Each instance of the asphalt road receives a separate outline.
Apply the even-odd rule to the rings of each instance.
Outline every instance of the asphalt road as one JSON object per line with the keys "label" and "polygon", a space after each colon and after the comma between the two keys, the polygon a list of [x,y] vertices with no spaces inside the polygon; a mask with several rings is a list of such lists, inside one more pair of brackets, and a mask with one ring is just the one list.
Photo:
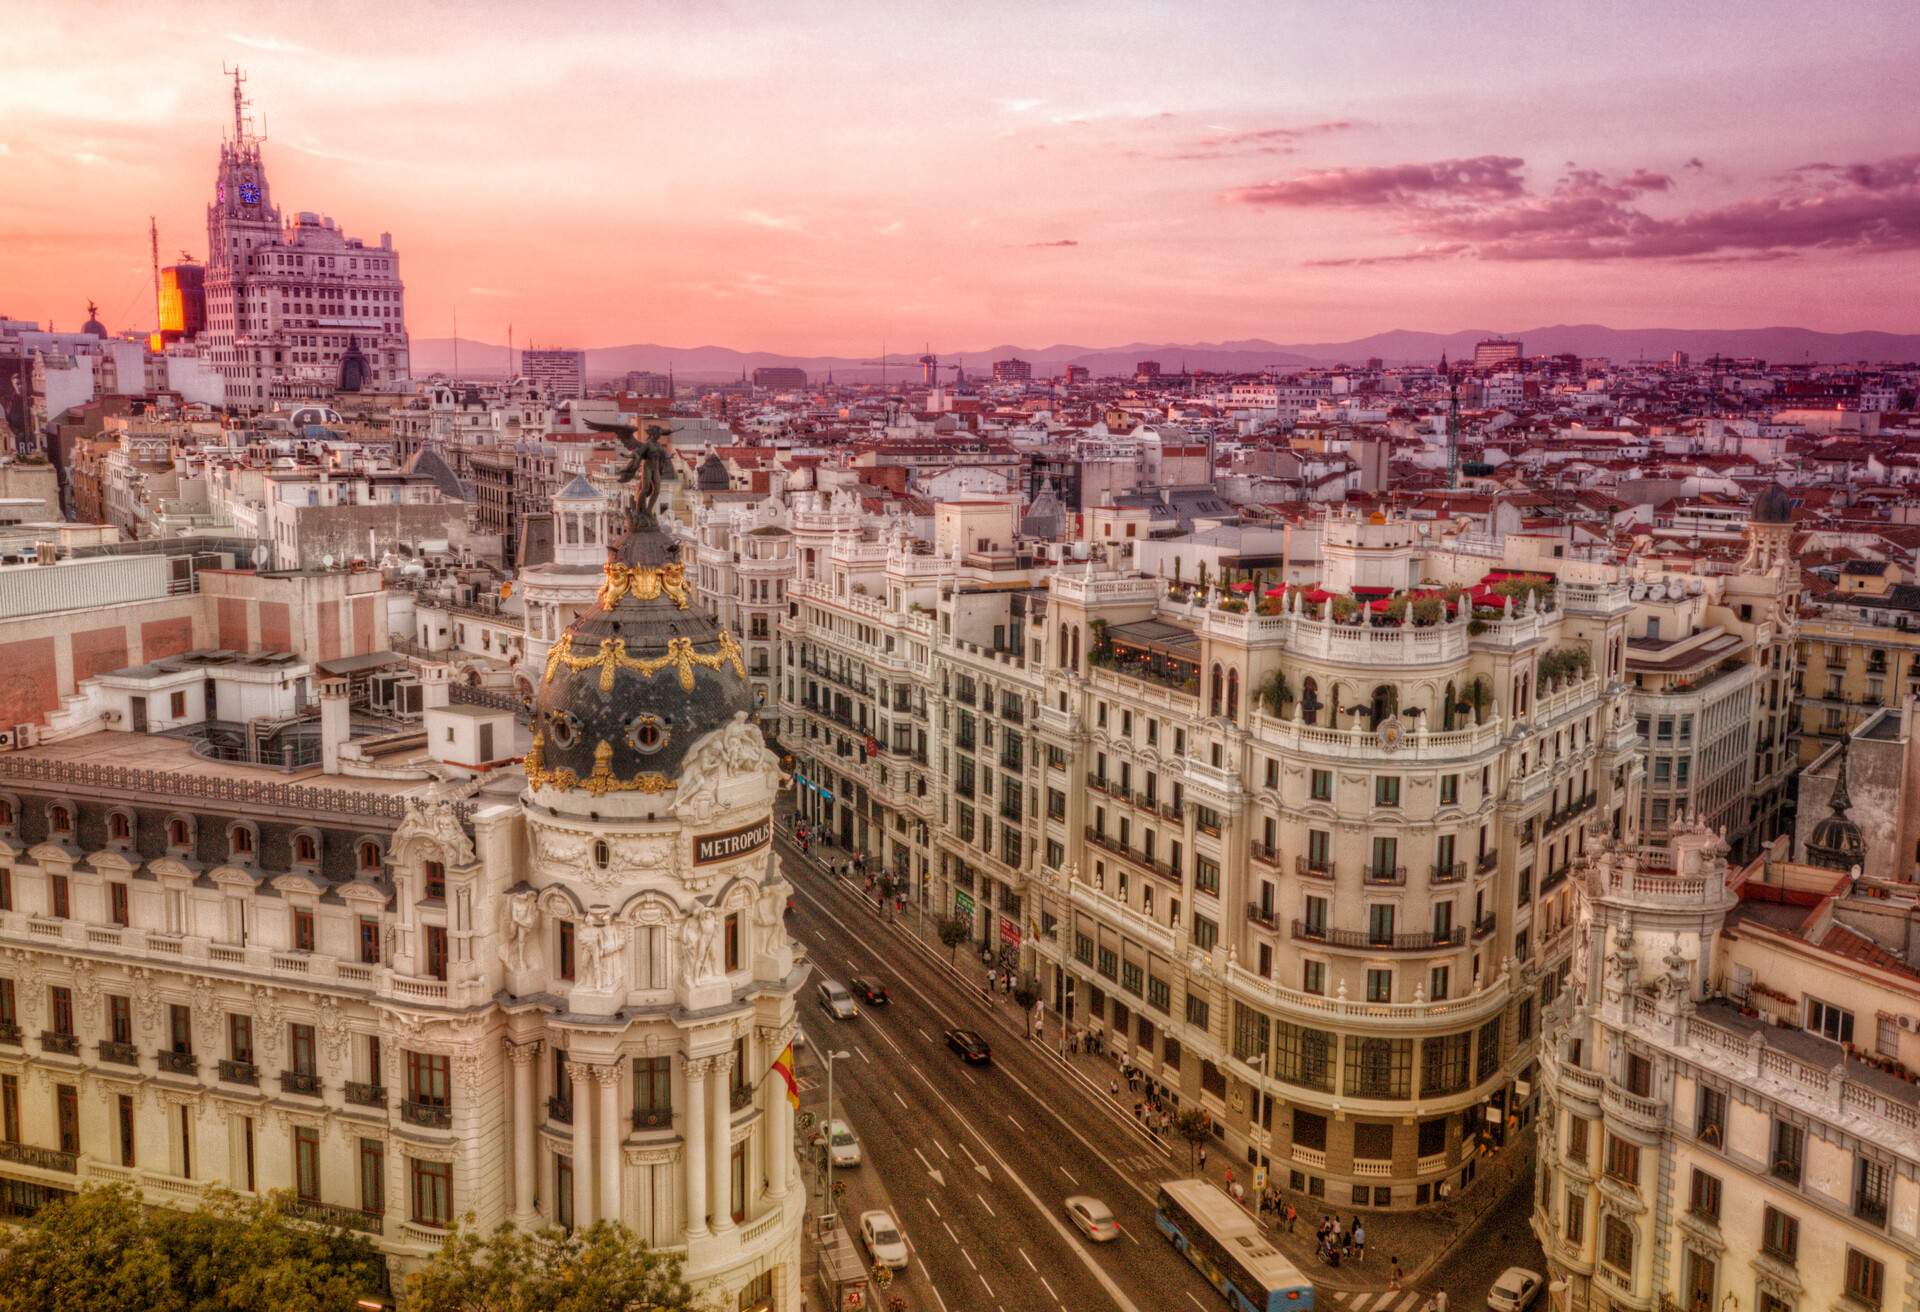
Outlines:
{"label": "asphalt road", "polygon": [[[913,1252],[912,1267],[887,1294],[905,1297],[910,1309],[1070,1312],[1109,1307],[1131,1312],[1187,1307],[1213,1312],[1225,1302],[1158,1234],[1152,1219],[1153,1183],[1178,1173],[1185,1149],[1161,1150],[1126,1114],[1086,1088],[1060,1063],[1014,1032],[998,1006],[989,1009],[968,986],[881,925],[851,889],[799,860],[789,860],[797,903],[788,928],[807,947],[817,972],[800,1002],[809,1050],[800,1060],[804,1103],[824,1121],[824,1057],[829,1050],[847,1051],[835,1073],[835,1113],[852,1125],[867,1159],[860,1168],[835,1174],[850,1185],[838,1208],[850,1232],[865,1206],[890,1206]],[[855,973],[876,975],[889,987],[893,1002],[838,1023],[816,1004],[813,986],[821,973],[843,981]],[[1123,1230],[1122,1238],[1099,1246],[1086,1242],[1063,1215],[1063,1199],[1080,1192],[1107,1202]],[[993,1045],[992,1066],[967,1068],[944,1045],[943,1030],[955,1026],[975,1028]]]}
{"label": "asphalt road", "polygon": [[[1524,1175],[1487,1214],[1471,1239],[1458,1245],[1433,1271],[1423,1285],[1449,1290],[1450,1308],[1462,1312],[1486,1308],[1486,1295],[1499,1275],[1511,1266],[1520,1266],[1545,1274],[1545,1257],[1528,1224],[1534,1178]],[[1535,1309],[1547,1307],[1544,1290]]]}

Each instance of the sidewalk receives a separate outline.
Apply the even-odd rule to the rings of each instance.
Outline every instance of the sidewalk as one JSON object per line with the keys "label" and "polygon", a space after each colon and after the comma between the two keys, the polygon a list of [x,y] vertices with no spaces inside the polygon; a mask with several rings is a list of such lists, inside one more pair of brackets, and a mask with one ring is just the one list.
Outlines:
{"label": "sidewalk", "polygon": [[[1483,1216],[1501,1201],[1521,1171],[1531,1175],[1533,1126],[1518,1132],[1502,1150],[1482,1160],[1474,1182],[1465,1192],[1439,1205],[1414,1212],[1357,1211],[1368,1237],[1363,1262],[1345,1261],[1337,1268],[1321,1263],[1316,1253],[1316,1229],[1324,1216],[1333,1215],[1345,1228],[1357,1210],[1334,1199],[1308,1197],[1285,1188],[1284,1166],[1275,1167],[1281,1204],[1292,1203],[1298,1213],[1292,1235],[1276,1217],[1259,1216],[1272,1241],[1318,1286],[1349,1295],[1387,1290],[1393,1258],[1399,1258],[1403,1291],[1419,1291],[1421,1279],[1475,1232]],[[874,918],[915,940],[939,963],[946,965],[1014,1034],[1031,1034],[1029,1018],[1008,992],[996,990],[990,1005],[983,985],[988,967],[981,961],[977,943],[948,948],[934,933],[934,913],[920,911],[910,903],[903,914],[888,906],[883,915],[877,896],[865,895],[859,877],[841,877],[843,885],[860,895]],[[1068,1050],[1062,1017],[1050,1007],[1043,1007],[1037,1042],[1092,1094],[1110,1099],[1128,1113],[1147,1095],[1128,1090],[1117,1055]],[[1156,1143],[1168,1154],[1162,1178],[1206,1177],[1225,1188],[1227,1169],[1251,1194],[1252,1166],[1229,1157],[1220,1142],[1209,1144],[1206,1168],[1191,1171],[1189,1145],[1174,1132],[1156,1135],[1142,1128],[1141,1153],[1153,1155]],[[789,857],[801,860],[812,874],[824,876],[854,854],[817,840],[803,858],[787,827],[778,832]]]}

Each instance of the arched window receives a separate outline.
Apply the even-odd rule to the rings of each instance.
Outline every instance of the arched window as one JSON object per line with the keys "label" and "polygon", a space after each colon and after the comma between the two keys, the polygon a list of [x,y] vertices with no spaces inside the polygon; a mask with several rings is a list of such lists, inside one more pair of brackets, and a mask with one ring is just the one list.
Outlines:
{"label": "arched window", "polygon": [[315,863],[318,858],[318,846],[313,834],[302,833],[295,836],[295,860],[304,863]]}
{"label": "arched window", "polygon": [[1303,721],[1310,726],[1319,724],[1318,715],[1321,708],[1316,679],[1308,677],[1303,680],[1300,704],[1300,714]]}
{"label": "arched window", "polygon": [[1239,707],[1239,681],[1237,668],[1229,670],[1227,674],[1227,685],[1226,714],[1229,719],[1237,719]]}
{"label": "arched window", "polygon": [[596,840],[594,847],[594,857],[595,865],[599,868],[604,869],[610,864],[610,849],[605,840]]}
{"label": "arched window", "polygon": [[109,833],[111,838],[117,841],[126,841],[132,838],[132,828],[128,817],[124,812],[114,811],[109,818]]}
{"label": "arched window", "polygon": [[364,871],[373,871],[378,870],[382,862],[382,854],[378,843],[372,840],[366,840],[361,843],[358,850],[360,868]]}
{"label": "arched window", "polygon": [[1386,718],[1398,713],[1398,692],[1395,685],[1377,685],[1373,691],[1371,701],[1371,713],[1374,726],[1378,727]]}
{"label": "arched window", "polygon": [[70,810],[65,805],[56,805],[49,811],[49,827],[52,832],[58,834],[66,834],[72,831],[72,819]]}
{"label": "arched window", "polygon": [[235,826],[231,832],[230,846],[233,853],[241,855],[250,855],[254,850],[254,836],[251,830],[243,826]]}
{"label": "arched window", "polygon": [[1223,686],[1223,676],[1222,667],[1217,663],[1211,667],[1210,686],[1210,714],[1216,716],[1220,715],[1222,710]]}
{"label": "arched window", "polygon": [[186,820],[182,818],[175,818],[168,825],[168,840],[171,847],[178,848],[185,848],[189,846],[191,841],[191,830]]}
{"label": "arched window", "polygon": [[1442,726],[1444,731],[1453,731],[1456,727],[1457,706],[1458,700],[1454,683],[1450,681],[1446,684],[1442,713]]}
{"label": "arched window", "polygon": [[11,800],[0,799],[0,826],[11,827],[15,822],[14,808]]}

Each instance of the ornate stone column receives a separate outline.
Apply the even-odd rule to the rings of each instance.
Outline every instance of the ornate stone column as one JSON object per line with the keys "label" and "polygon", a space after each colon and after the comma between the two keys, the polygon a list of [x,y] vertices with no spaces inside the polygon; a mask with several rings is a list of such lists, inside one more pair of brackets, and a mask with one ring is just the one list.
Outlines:
{"label": "ornate stone column", "polygon": [[568,1066],[572,1102],[573,1132],[572,1147],[573,1221],[576,1229],[585,1229],[594,1219],[592,1104],[590,1067],[569,1061]]}
{"label": "ornate stone column", "polygon": [[686,1081],[685,1138],[685,1168],[686,1228],[689,1235],[707,1234],[707,1079],[713,1063],[710,1059],[689,1059],[684,1064]]}
{"label": "ornate stone column", "polygon": [[536,1223],[537,1125],[535,1071],[534,1063],[541,1049],[541,1042],[517,1043],[506,1039],[505,1048],[512,1066],[510,1121],[512,1136],[514,1172],[514,1223],[524,1227]]}
{"label": "ornate stone column", "polygon": [[621,1146],[625,1136],[622,1131],[619,1101],[620,1068],[616,1065],[594,1067],[594,1076],[598,1085],[599,1215],[601,1219],[622,1220],[621,1192],[622,1172]]}
{"label": "ornate stone column", "polygon": [[767,1129],[764,1140],[764,1150],[768,1153],[766,1174],[769,1196],[775,1200],[783,1199],[787,1191],[793,1151],[792,1135],[794,1120],[784,1081],[770,1078],[762,1082],[766,1100]]}
{"label": "ornate stone column", "polygon": [[708,1130],[710,1138],[708,1152],[709,1200],[715,1233],[733,1228],[730,1208],[731,1122],[729,1076],[733,1062],[732,1053],[713,1058],[708,1087],[710,1105]]}

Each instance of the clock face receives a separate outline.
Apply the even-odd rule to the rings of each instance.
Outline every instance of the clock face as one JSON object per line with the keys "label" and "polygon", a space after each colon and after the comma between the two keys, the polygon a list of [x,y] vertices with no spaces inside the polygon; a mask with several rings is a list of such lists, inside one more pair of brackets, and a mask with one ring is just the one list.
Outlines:
{"label": "clock face", "polygon": [[243,181],[239,188],[239,196],[242,203],[248,205],[258,204],[260,200],[260,190],[257,183],[250,181]]}

